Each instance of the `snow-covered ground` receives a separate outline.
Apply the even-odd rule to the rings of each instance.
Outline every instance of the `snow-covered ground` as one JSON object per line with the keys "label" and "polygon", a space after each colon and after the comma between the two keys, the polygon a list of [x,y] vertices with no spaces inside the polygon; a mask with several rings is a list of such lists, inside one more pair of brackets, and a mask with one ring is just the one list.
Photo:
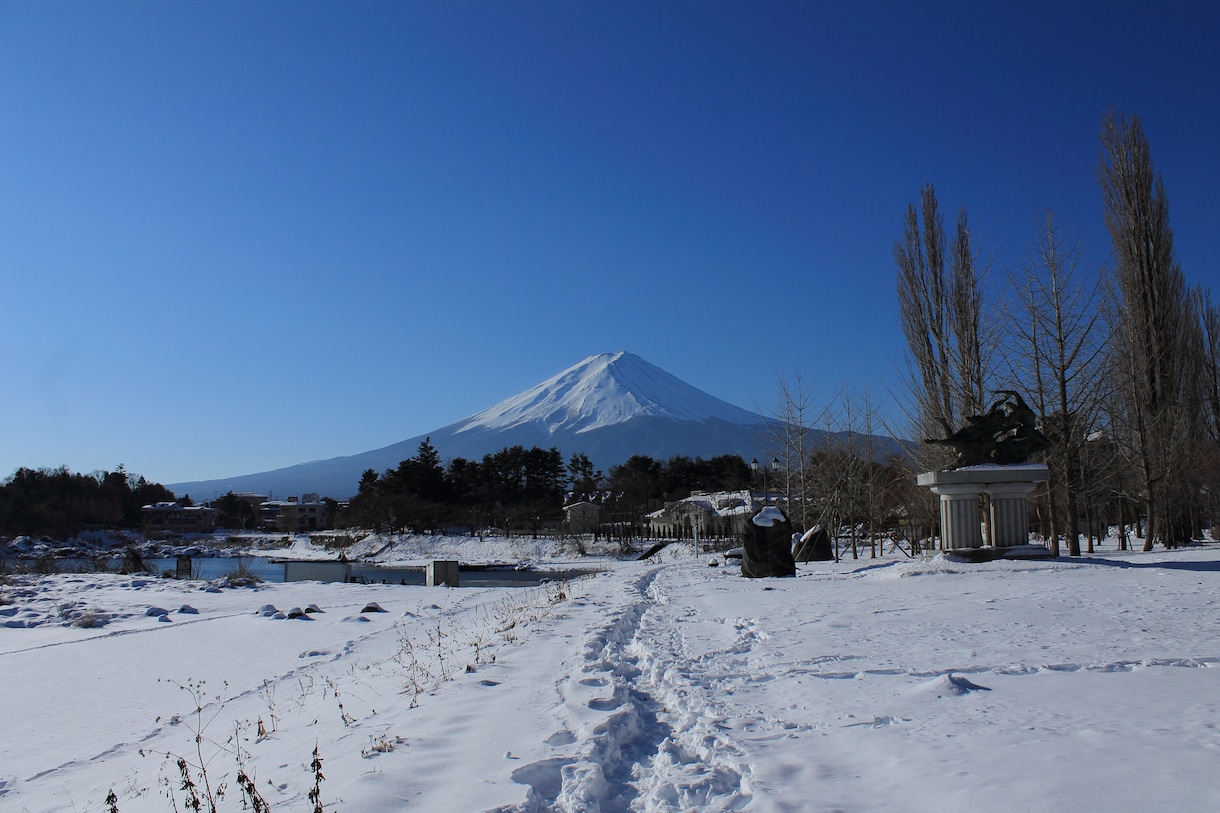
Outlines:
{"label": "snow-covered ground", "polygon": [[[169,811],[186,803],[176,756],[185,757],[193,783],[225,787],[219,810],[240,810],[239,768],[274,810],[312,811],[314,748],[321,759],[320,801],[325,811],[600,811],[729,810],[783,811],[1220,810],[1220,546],[1167,552],[1103,553],[1075,560],[973,564],[893,558],[800,565],[796,579],[746,580],[735,566],[684,555],[665,561],[614,563],[607,572],[572,583],[526,588],[442,588],[300,583],[208,591],[199,583],[103,574],[11,577],[1,589],[0,670],[0,811],[102,811],[111,789],[119,811]],[[322,611],[281,617],[312,604]]]}

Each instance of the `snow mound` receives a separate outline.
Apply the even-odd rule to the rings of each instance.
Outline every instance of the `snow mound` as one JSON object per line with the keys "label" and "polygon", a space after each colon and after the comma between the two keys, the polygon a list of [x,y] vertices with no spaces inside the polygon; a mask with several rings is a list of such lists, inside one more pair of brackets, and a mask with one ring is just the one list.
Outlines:
{"label": "snow mound", "polygon": [[978,685],[961,675],[952,672],[922,683],[915,687],[914,692],[922,694],[935,694],[939,697],[948,696],[962,696],[981,691],[992,691],[989,687]]}
{"label": "snow mound", "polygon": [[765,506],[752,520],[753,524],[760,527],[771,527],[776,524],[784,522],[786,518],[778,508],[773,506]]}

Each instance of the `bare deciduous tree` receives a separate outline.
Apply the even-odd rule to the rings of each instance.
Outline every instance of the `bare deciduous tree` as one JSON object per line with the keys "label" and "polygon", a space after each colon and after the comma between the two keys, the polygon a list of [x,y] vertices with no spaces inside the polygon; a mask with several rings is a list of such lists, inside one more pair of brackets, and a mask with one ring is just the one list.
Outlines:
{"label": "bare deciduous tree", "polygon": [[933,187],[929,182],[921,191],[920,208],[908,203],[902,239],[893,246],[898,272],[897,289],[901,324],[909,348],[907,386],[914,403],[913,428],[922,436],[951,434],[967,415],[980,413],[985,406],[986,368],[990,341],[981,328],[983,321],[981,283],[964,208],[959,213],[952,250],[946,258],[944,227]]}
{"label": "bare deciduous tree", "polygon": [[1080,556],[1079,528],[1082,497],[1085,492],[1083,450],[1088,436],[1095,430],[1102,379],[1100,372],[1104,344],[1099,322],[1098,282],[1083,283],[1076,277],[1081,256],[1079,244],[1067,238],[1052,212],[1043,213],[1020,277],[1012,277],[1012,286],[1022,307],[1009,323],[1013,334],[1010,360],[1044,416],[1043,430],[1052,444],[1046,456],[1052,473],[1047,488],[1052,520],[1051,551],[1057,557],[1059,536],[1058,501],[1061,497],[1067,513],[1064,532],[1070,555]]}
{"label": "bare deciduous tree", "polygon": [[768,452],[777,459],[782,470],[785,495],[791,518],[803,530],[810,526],[813,498],[813,483],[810,470],[811,457],[814,450],[812,428],[820,421],[825,410],[816,407],[816,389],[798,374],[792,379],[780,378],[777,383],[778,407],[768,419]]}
{"label": "bare deciduous tree", "polygon": [[1213,443],[1220,443],[1220,308],[1213,304],[1208,290],[1198,286],[1192,293],[1194,307],[1198,315],[1201,334],[1202,351],[1200,375],[1201,381],[1201,396],[1204,402],[1204,418],[1208,439]]}
{"label": "bare deciduous tree", "polygon": [[1172,546],[1190,531],[1183,524],[1183,507],[1175,497],[1190,439],[1191,413],[1198,414],[1197,393],[1189,393],[1190,325],[1193,315],[1183,274],[1175,256],[1168,204],[1160,176],[1156,174],[1140,120],[1111,111],[1103,119],[1098,174],[1103,194],[1104,219],[1112,241],[1111,358],[1117,396],[1110,401],[1118,442],[1123,446],[1138,474],[1147,516],[1146,551],[1156,539]]}

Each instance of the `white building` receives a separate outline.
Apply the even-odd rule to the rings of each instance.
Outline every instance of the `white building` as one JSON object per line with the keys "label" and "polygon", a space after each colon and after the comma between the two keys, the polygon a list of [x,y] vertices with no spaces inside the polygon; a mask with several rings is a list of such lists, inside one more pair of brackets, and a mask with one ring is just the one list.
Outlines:
{"label": "white building", "polygon": [[747,490],[724,492],[712,492],[694,491],[690,497],[669,503],[665,507],[646,516],[653,534],[659,537],[689,538],[696,529],[702,537],[739,535],[748,519],[759,509],[754,494]]}
{"label": "white building", "polygon": [[213,508],[202,506],[184,506],[178,502],[160,502],[142,507],[142,529],[145,536],[172,534],[210,533],[214,531],[216,526],[216,513]]}
{"label": "white building", "polygon": [[268,500],[259,505],[263,529],[285,532],[295,532],[328,529],[330,520],[328,503],[319,499],[318,494],[306,494],[301,497],[289,497],[284,500]]}

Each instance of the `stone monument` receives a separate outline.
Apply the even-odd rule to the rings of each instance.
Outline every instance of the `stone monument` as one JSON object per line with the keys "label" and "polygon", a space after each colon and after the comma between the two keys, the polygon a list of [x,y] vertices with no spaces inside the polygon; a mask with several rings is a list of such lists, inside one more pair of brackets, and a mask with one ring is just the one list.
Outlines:
{"label": "stone monument", "polygon": [[781,576],[795,576],[796,568],[791,549],[791,523],[779,506],[769,505],[763,507],[746,525],[741,568],[743,577],[758,578]]}
{"label": "stone monument", "polygon": [[793,557],[797,562],[830,561],[834,559],[834,553],[829,535],[821,525],[815,525],[797,538],[793,548]]}
{"label": "stone monument", "polygon": [[[1000,390],[995,392],[1002,397],[993,404],[985,416],[968,416],[966,426],[955,432],[946,426],[948,436],[943,439],[927,438],[924,442],[950,446],[958,454],[955,462],[944,469],[920,474],[916,481],[940,497],[941,533],[943,547],[954,553],[976,559],[1007,557],[1049,557],[1049,551],[1043,546],[1029,544],[1027,496],[1037,484],[1047,481],[1049,474],[1046,464],[1027,462],[1030,456],[1049,447],[1049,442],[1037,428],[1035,415],[1016,391]],[[990,546],[984,547],[979,504],[981,495],[986,495]]]}

